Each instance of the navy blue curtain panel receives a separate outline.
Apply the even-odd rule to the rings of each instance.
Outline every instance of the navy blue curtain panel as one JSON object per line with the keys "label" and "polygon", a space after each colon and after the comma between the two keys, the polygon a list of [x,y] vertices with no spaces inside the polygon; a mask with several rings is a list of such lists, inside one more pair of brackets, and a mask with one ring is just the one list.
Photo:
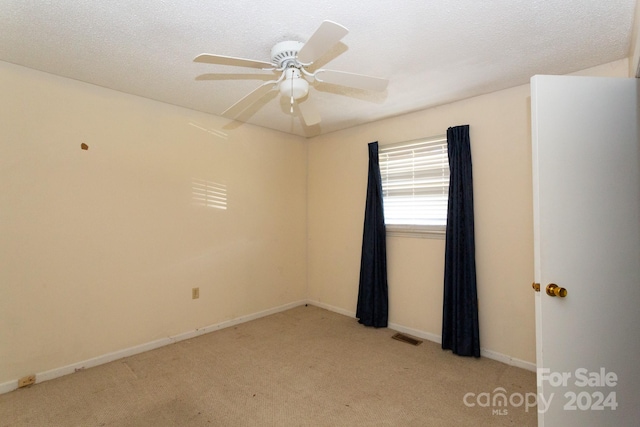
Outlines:
{"label": "navy blue curtain panel", "polygon": [[386,327],[388,320],[388,299],[386,249],[386,233],[384,219],[381,178],[380,173],[378,151],[378,142],[368,143],[369,157],[368,180],[363,236],[358,298],[356,316],[362,325],[377,327]]}
{"label": "navy blue curtain panel", "polygon": [[447,139],[450,174],[446,236],[443,315],[442,348],[452,350],[455,355],[480,357],[480,350],[475,258],[473,192],[471,150],[468,125],[448,128]]}

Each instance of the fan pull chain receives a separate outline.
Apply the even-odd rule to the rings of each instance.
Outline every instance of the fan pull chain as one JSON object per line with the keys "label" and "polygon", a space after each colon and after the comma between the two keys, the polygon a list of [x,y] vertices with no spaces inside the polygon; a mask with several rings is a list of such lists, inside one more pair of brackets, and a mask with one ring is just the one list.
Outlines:
{"label": "fan pull chain", "polygon": [[290,109],[290,113],[293,114],[293,106],[294,102],[293,91],[293,77],[291,80],[291,90]]}

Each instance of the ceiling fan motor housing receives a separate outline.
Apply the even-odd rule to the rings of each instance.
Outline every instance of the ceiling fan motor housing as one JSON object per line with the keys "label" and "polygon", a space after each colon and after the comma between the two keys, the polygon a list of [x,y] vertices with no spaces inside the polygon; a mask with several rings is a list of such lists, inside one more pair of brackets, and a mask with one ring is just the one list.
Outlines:
{"label": "ceiling fan motor housing", "polygon": [[301,67],[296,58],[300,50],[304,45],[304,43],[295,41],[284,41],[276,44],[271,50],[271,62],[278,65],[279,68],[285,68],[290,66]]}

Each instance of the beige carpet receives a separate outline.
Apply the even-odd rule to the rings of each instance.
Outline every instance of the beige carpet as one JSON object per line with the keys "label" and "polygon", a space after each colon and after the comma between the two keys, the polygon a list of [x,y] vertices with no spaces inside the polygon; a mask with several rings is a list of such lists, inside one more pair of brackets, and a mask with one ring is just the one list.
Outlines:
{"label": "beige carpet", "polygon": [[[458,357],[428,341],[416,346],[392,339],[393,330],[366,328],[352,318],[311,306],[302,306],[287,311],[39,384],[0,395],[0,426],[536,426],[537,410],[520,404],[519,396],[535,392],[535,374],[491,360]],[[487,399],[500,386],[515,405],[492,406]]]}

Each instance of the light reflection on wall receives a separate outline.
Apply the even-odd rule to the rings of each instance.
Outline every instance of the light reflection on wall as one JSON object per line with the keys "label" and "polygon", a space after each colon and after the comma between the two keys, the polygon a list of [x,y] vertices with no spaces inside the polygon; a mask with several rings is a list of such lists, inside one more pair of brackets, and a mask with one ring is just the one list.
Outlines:
{"label": "light reflection on wall", "polygon": [[218,129],[207,128],[198,124],[193,122],[189,122],[188,124],[193,127],[211,134],[225,140],[228,139],[228,135],[225,132],[217,130]]}
{"label": "light reflection on wall", "polygon": [[205,180],[196,178],[192,178],[192,196],[193,204],[197,206],[226,210],[227,208],[227,188],[225,184]]}

